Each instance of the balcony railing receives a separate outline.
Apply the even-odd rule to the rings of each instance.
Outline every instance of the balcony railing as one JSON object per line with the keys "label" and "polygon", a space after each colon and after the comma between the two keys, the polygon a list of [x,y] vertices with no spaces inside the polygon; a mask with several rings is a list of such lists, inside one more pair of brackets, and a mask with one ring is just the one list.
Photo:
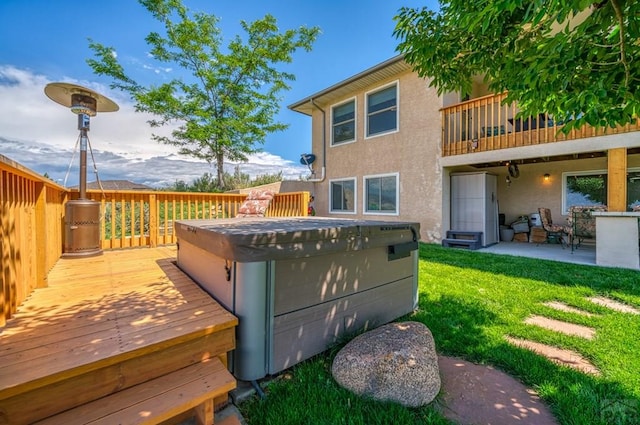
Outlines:
{"label": "balcony railing", "polygon": [[516,104],[506,105],[501,104],[507,95],[503,94],[484,96],[446,107],[442,109],[442,156],[449,156],[502,149],[572,140],[640,130],[640,126],[638,122],[614,128],[597,128],[586,125],[577,130],[572,130],[567,133],[562,132],[563,123],[556,120],[550,115],[542,113],[532,117],[516,118],[519,111]]}
{"label": "balcony railing", "polygon": [[[62,255],[64,243],[64,219],[66,202],[78,198],[78,192],[69,190],[5,157],[0,154],[0,326],[14,313],[16,309],[35,288],[47,286],[47,274]],[[168,192],[154,191],[110,191],[88,190],[86,198],[100,202],[101,248],[106,249],[150,247],[175,243],[177,239],[173,231],[173,222],[182,219],[214,219],[235,217],[246,195],[242,194]],[[308,191],[276,194],[267,212],[267,216],[306,216],[309,199]]]}

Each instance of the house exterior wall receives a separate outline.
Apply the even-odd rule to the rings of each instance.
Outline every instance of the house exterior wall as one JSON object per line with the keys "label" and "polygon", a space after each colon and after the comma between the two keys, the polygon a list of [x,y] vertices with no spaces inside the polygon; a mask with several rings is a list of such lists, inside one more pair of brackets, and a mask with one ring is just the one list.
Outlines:
{"label": "house exterior wall", "polygon": [[[550,208],[555,224],[565,224],[567,218],[563,202],[563,173],[582,172],[600,170],[606,173],[611,164],[603,153],[615,148],[637,149],[640,145],[640,131],[594,135],[553,143],[536,144],[442,156],[443,123],[441,108],[461,101],[459,93],[449,93],[439,96],[434,88],[430,88],[428,80],[419,77],[395,58],[300,101],[289,107],[312,117],[312,151],[316,156],[313,194],[316,212],[322,216],[400,221],[418,221],[421,225],[421,239],[426,242],[439,242],[451,227],[450,177],[452,173],[485,171],[497,175],[499,212],[505,214],[505,222],[510,223],[520,216],[538,212],[539,207]],[[398,130],[375,137],[365,138],[366,94],[394,83],[398,83]],[[399,191],[398,200],[399,214],[368,214],[364,212],[365,175],[398,175]],[[332,146],[332,108],[351,100],[355,102],[355,140]],[[355,213],[337,213],[330,210],[330,186],[336,180],[355,180]],[[501,164],[514,160],[519,161],[520,176],[507,184],[507,166],[490,167],[486,164]],[[480,79],[476,79],[470,97],[489,95],[488,86]],[[627,156],[629,169],[640,168],[640,156],[630,152]],[[543,174],[550,174],[550,181],[544,181]],[[598,154],[589,159],[576,159],[588,157],[590,153]],[[573,158],[569,160],[557,161],[560,157]],[[325,165],[325,174],[320,172]]]}
{"label": "house exterior wall", "polygon": [[[315,206],[317,213],[322,216],[402,221],[416,221],[421,223],[421,239],[428,242],[439,241],[442,233],[441,217],[442,211],[442,183],[441,168],[439,164],[441,131],[440,122],[440,111],[442,100],[433,88],[429,88],[427,82],[413,73],[408,71],[371,85],[328,104],[318,104],[325,112],[326,116],[323,123],[323,113],[316,107],[312,113],[312,151],[319,157],[314,165],[317,171],[322,166],[323,134],[326,138],[326,178],[321,182],[316,183],[314,188]],[[365,139],[366,93],[394,82],[398,83],[398,131]],[[364,176],[394,174],[399,175],[399,211],[397,215],[364,213]],[[354,97],[356,105],[356,141],[331,146],[331,113],[332,107]],[[330,183],[335,179],[355,179],[356,190],[355,203],[355,214],[334,213],[330,211]]]}

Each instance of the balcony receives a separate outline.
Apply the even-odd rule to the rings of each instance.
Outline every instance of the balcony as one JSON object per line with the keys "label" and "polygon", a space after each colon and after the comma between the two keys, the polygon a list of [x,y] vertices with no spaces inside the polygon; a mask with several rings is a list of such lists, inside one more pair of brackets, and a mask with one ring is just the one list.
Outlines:
{"label": "balcony", "polygon": [[442,156],[451,156],[519,147],[559,142],[615,134],[639,131],[640,126],[638,122],[614,128],[597,128],[586,125],[578,130],[572,130],[567,133],[562,132],[563,123],[556,120],[550,115],[543,113],[531,117],[517,118],[519,110],[515,104],[509,105],[503,104],[506,94],[484,96],[442,108]]}

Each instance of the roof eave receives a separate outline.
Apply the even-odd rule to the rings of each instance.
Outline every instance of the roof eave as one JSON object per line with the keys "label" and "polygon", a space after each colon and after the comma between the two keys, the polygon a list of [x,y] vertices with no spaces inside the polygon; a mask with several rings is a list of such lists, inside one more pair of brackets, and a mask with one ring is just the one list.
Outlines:
{"label": "roof eave", "polygon": [[304,98],[288,106],[289,109],[311,116],[313,107],[311,103],[312,100],[322,103],[326,103],[326,100],[340,96],[347,92],[352,92],[360,88],[363,84],[369,85],[389,77],[389,73],[384,71],[390,70],[395,73],[411,69],[410,65],[404,61],[404,55],[398,55],[374,66],[327,88]]}

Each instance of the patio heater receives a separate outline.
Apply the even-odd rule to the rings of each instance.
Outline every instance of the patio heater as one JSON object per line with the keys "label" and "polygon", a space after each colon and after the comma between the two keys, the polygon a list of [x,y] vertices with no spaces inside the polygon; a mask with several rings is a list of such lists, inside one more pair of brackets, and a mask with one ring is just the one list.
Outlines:
{"label": "patio heater", "polygon": [[78,115],[78,123],[80,150],[79,199],[67,201],[65,209],[65,226],[63,256],[69,258],[93,256],[103,254],[100,245],[100,203],[86,198],[86,181],[88,133],[90,126],[90,117],[96,116],[97,112],[113,112],[119,109],[118,104],[90,89],[75,84],[57,82],[48,84],[44,90],[45,94],[55,102],[69,108],[74,113]]}

